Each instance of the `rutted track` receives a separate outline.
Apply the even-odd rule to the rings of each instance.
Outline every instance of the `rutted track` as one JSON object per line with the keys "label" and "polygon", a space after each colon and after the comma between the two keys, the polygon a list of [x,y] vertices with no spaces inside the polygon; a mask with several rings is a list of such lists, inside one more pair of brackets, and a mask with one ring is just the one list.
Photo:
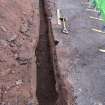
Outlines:
{"label": "rutted track", "polygon": [[40,105],[55,105],[57,99],[57,95],[55,87],[55,80],[53,66],[51,59],[50,50],[49,42],[48,29],[48,23],[44,7],[44,1],[42,0],[40,0],[40,30],[39,30],[40,32],[39,41],[36,52],[37,60],[37,94],[36,92],[39,104]]}

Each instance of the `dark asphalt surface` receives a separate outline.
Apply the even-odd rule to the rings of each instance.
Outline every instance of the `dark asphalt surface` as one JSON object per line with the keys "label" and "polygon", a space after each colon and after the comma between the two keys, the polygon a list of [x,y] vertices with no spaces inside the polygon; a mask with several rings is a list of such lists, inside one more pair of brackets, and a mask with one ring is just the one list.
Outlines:
{"label": "dark asphalt surface", "polygon": [[65,17],[68,18],[68,22],[69,28],[70,30],[68,35],[61,33],[61,29],[60,25],[58,29],[56,29],[58,35],[55,35],[55,40],[56,38],[59,42],[57,49],[59,64],[61,69],[65,71],[64,74],[66,79],[68,79],[72,85],[74,89],[74,95],[77,96],[76,103],[77,101],[77,105],[105,105],[105,53],[99,51],[99,49],[105,49],[105,34],[100,33],[92,31],[91,28],[95,28],[100,29],[101,25],[102,27],[102,22],[98,20],[90,19],[89,16],[97,16],[97,14],[93,12],[89,12],[85,10],[88,7],[84,4],[83,4],[82,0],[58,0],[57,3],[57,8],[61,9],[62,12]]}

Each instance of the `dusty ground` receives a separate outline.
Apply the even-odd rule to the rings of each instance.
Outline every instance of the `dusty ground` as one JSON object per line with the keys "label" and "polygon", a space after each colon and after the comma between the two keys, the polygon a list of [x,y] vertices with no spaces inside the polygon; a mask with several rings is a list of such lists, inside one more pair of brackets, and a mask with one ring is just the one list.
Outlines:
{"label": "dusty ground", "polygon": [[[61,9],[63,15],[67,18],[67,22],[69,26],[68,28],[69,30],[69,34],[63,34],[61,31],[62,27],[55,24],[54,25],[53,30],[54,28],[54,34],[55,40],[59,41],[58,45],[56,46],[57,54],[58,59],[59,69],[62,74],[63,80],[65,80],[65,87],[68,92],[67,91],[67,95],[69,93],[70,89],[67,88],[71,85],[72,85],[74,92],[74,96],[76,97],[75,101],[77,105],[105,105],[105,53],[100,51],[99,49],[105,49],[105,34],[93,31],[92,32],[92,28],[101,29],[103,23],[101,21],[94,19],[90,19],[89,16],[97,17],[97,13],[96,12],[86,11],[89,5],[86,5],[85,0],[64,0],[58,0],[57,3],[57,8]],[[71,105],[69,101],[67,105]],[[70,96],[69,95],[68,98],[69,99]]]}
{"label": "dusty ground", "polygon": [[38,18],[38,2],[36,2],[33,0],[0,0],[0,105],[32,105],[32,103],[36,103],[35,90],[35,65],[35,50],[38,38],[39,19]]}

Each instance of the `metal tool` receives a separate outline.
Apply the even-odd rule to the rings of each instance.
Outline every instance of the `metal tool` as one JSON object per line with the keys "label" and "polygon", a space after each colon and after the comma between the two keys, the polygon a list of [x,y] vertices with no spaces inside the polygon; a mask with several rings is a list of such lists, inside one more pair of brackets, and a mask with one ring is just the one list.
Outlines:
{"label": "metal tool", "polygon": [[62,23],[62,29],[63,27],[62,31],[63,33],[68,34],[69,32],[67,29],[66,22],[66,18],[63,17],[61,18],[60,19]]}
{"label": "metal tool", "polygon": [[57,15],[58,25],[61,25],[61,19],[60,21],[61,13],[60,9],[57,9]]}

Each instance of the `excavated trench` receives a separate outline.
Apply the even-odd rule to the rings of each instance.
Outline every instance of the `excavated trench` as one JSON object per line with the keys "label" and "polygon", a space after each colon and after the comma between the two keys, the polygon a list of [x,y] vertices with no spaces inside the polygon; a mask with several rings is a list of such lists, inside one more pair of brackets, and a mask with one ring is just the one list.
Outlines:
{"label": "excavated trench", "polygon": [[54,75],[53,63],[52,63],[50,50],[49,39],[48,27],[48,23],[44,7],[44,1],[42,0],[40,0],[40,27],[40,33],[38,45],[36,50],[37,64],[37,89],[36,94],[38,99],[39,105],[55,105],[57,99],[57,95],[55,85],[56,83]]}

